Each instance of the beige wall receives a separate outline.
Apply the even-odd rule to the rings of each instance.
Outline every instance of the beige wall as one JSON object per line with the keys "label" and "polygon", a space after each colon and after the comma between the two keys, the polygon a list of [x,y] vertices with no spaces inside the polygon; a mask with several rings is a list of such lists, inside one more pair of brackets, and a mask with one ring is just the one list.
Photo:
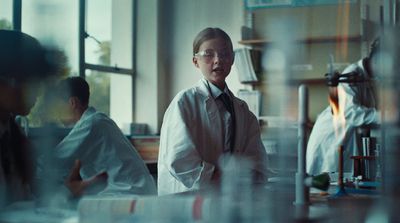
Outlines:
{"label": "beige wall", "polygon": [[140,123],[148,123],[151,133],[154,133],[158,131],[158,118],[159,114],[158,109],[159,100],[158,95],[159,71],[157,66],[159,62],[158,55],[158,11],[159,5],[158,0],[137,0],[137,38],[136,69],[137,71],[135,79],[135,87],[134,114],[133,121]]}

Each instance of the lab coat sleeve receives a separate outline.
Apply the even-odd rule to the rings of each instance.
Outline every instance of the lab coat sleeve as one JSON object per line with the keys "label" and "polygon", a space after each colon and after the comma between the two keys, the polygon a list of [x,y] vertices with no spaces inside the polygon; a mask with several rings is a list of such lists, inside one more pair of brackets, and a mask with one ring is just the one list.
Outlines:
{"label": "lab coat sleeve", "polygon": [[357,97],[356,93],[353,88],[352,88],[347,84],[342,84],[337,87],[341,87],[344,91],[346,95],[345,102],[345,114],[346,120],[350,125],[355,126],[359,126],[367,124],[378,123],[379,123],[379,115],[376,109],[360,105],[356,97]]}
{"label": "lab coat sleeve", "polygon": [[120,194],[124,193],[135,194],[156,194],[156,187],[152,178],[140,156],[115,123],[105,115],[101,113],[93,113],[95,114],[83,116],[71,131],[55,149],[54,160],[54,167],[50,170],[57,180],[57,184],[63,184],[73,165],[75,160],[79,159],[81,163],[80,175],[84,181],[99,174],[106,172],[108,176],[107,181],[96,183],[85,189],[85,194]]}
{"label": "lab coat sleeve", "polygon": [[[345,97],[342,97],[338,100],[345,100],[345,118],[348,125],[354,126],[358,126],[375,123],[375,124],[380,122],[379,117],[379,113],[375,107],[369,107],[362,105],[361,101],[367,101],[365,100],[375,101],[376,94],[375,96],[373,92],[372,87],[367,83],[361,83],[361,85],[357,85],[353,86],[349,84],[345,83],[338,84],[338,91],[340,87],[345,93]],[[349,66],[342,72],[345,73],[351,72],[357,70],[363,71],[358,75],[368,76],[363,68],[363,60],[361,60],[356,63]],[[367,103],[372,105],[375,103]]]}
{"label": "lab coat sleeve", "polygon": [[[83,125],[78,127],[74,127],[71,131],[57,146],[55,150],[54,157],[54,163],[56,167],[56,170],[64,180],[77,159],[81,160],[82,165],[81,169],[86,168],[86,163],[91,163],[98,158],[99,151],[94,150],[101,144],[101,139],[95,136],[96,132],[97,131],[93,131],[92,125]],[[96,171],[91,171],[90,174],[96,174]]]}
{"label": "lab coat sleeve", "polygon": [[156,193],[156,187],[142,159],[135,149],[115,124],[115,123],[110,120],[104,120],[98,123],[95,127],[100,132],[98,135],[104,138],[99,148],[102,152],[101,157],[98,158],[99,163],[95,165],[106,166],[107,169],[108,179],[107,187],[100,193],[105,194],[119,194],[123,193],[140,194],[152,194]]}
{"label": "lab coat sleeve", "polygon": [[166,112],[165,115],[161,132],[160,147],[160,154],[159,161],[164,164],[168,171],[175,179],[183,184],[187,189],[196,189],[200,187],[200,185],[209,181],[214,171],[214,165],[206,162],[201,158],[196,146],[197,137],[199,137],[201,133],[196,133],[196,120],[193,120],[192,115],[186,108],[183,100],[173,100]]}

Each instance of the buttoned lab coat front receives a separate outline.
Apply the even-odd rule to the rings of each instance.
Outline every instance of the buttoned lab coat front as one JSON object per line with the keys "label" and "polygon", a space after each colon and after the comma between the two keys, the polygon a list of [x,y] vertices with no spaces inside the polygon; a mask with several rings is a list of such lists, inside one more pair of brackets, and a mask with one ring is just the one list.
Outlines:
{"label": "buttoned lab coat front", "polygon": [[[338,149],[340,145],[344,145],[344,172],[352,172],[352,162],[350,158],[353,155],[358,155],[358,149],[355,129],[360,126],[379,122],[379,116],[376,107],[376,97],[372,82],[362,82],[364,83],[353,84],[341,83],[337,86],[345,91],[345,99],[339,95],[339,105],[341,100],[346,100],[344,113],[345,121],[344,131],[340,130],[336,136],[331,109],[330,105],[319,115],[313,128],[307,146],[307,172],[312,175],[319,174],[323,172],[338,172]],[[347,73],[358,70],[360,75],[366,78],[372,78],[366,71],[362,59],[356,63],[351,65],[342,72]],[[338,123],[339,127],[343,123]]]}
{"label": "buttoned lab coat front", "polygon": [[[202,79],[196,86],[178,93],[169,106],[165,114],[161,130],[160,143],[160,148],[158,160],[158,191],[159,195],[181,192],[200,188],[203,184],[208,184],[222,154],[224,145],[222,119],[215,100],[210,94],[204,79]],[[262,176],[262,180],[266,180],[266,153],[260,137],[260,130],[258,122],[255,116],[250,112],[246,103],[235,97],[232,96],[236,123],[235,141],[233,149],[235,154],[248,158],[254,162],[253,170],[258,172]]]}
{"label": "buttoned lab coat front", "polygon": [[55,167],[52,174],[58,179],[57,181],[62,182],[69,173],[76,159],[81,160],[81,167],[80,174],[83,179],[87,179],[102,172],[107,172],[108,176],[106,187],[97,193],[102,194],[156,194],[156,186],[154,181],[143,161],[136,150],[119,128],[108,116],[103,113],[97,111],[90,106],[84,113],[81,118],[75,125],[71,131],[59,144],[56,148],[53,158]]}

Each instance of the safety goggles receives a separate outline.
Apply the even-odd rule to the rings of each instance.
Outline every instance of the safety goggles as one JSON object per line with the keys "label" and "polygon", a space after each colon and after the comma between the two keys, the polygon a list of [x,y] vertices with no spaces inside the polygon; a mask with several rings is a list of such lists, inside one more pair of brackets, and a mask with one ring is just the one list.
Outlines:
{"label": "safety goggles", "polygon": [[234,54],[230,51],[217,51],[208,49],[206,50],[200,51],[195,54],[194,56],[195,56],[202,59],[205,63],[209,63],[211,62],[217,57],[221,60],[225,61],[229,61],[232,59],[233,55]]}

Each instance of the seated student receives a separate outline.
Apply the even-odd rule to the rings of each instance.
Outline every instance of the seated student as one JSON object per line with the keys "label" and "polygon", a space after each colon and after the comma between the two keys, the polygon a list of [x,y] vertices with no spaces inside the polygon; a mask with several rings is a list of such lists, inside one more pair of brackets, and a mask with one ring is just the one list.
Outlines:
{"label": "seated student", "polygon": [[235,97],[229,89],[225,81],[230,72],[234,59],[233,47],[230,37],[222,30],[218,28],[206,28],[197,35],[193,43],[193,64],[200,70],[204,77],[194,87],[184,90],[177,94],[170,104],[164,116],[160,139],[160,148],[158,160],[158,195],[181,192],[203,188],[211,183],[216,184],[220,183],[221,173],[219,163],[222,156],[234,155],[251,160],[254,164],[251,171],[258,182],[264,182],[266,178],[266,152],[261,140],[258,120],[251,112],[245,102]]}
{"label": "seated student", "polygon": [[80,174],[75,176],[88,180],[93,176],[100,174],[104,172],[108,175],[107,183],[103,188],[95,190],[86,189],[86,191],[77,190],[71,192],[75,195],[86,194],[156,194],[156,185],[145,164],[132,144],[124,135],[116,124],[108,117],[103,113],[96,111],[95,108],[88,106],[89,102],[89,85],[82,77],[71,77],[61,81],[56,87],[54,93],[57,106],[60,110],[60,120],[67,126],[73,125],[71,132],[56,146],[51,162],[56,165],[53,172],[59,173],[59,176],[55,176],[60,183],[67,177],[70,167],[73,166],[77,159],[81,161],[75,164],[80,166]]}

